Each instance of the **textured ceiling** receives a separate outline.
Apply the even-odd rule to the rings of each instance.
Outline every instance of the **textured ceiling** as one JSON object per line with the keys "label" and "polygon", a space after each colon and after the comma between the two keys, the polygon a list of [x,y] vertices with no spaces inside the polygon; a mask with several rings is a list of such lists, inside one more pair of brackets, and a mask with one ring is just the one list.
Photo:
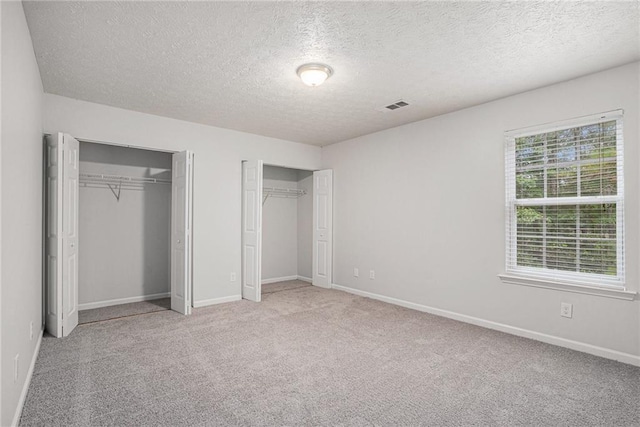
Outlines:
{"label": "textured ceiling", "polygon": [[[26,2],[24,6],[46,92],[143,112],[316,145],[324,145],[433,116],[626,63],[640,59],[639,2],[237,2]],[[294,72],[300,64],[318,61],[328,63],[336,72],[324,85],[314,89],[303,85]],[[412,105],[393,111],[380,112],[380,107],[403,98]]]}

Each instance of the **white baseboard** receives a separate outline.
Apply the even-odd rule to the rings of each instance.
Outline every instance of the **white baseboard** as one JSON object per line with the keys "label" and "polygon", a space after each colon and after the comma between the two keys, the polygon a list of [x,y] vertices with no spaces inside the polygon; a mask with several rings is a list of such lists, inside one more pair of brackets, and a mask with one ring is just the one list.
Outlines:
{"label": "white baseboard", "polygon": [[296,275],[292,275],[294,276],[288,276],[275,278],[265,279],[264,279],[260,282],[263,284],[268,284],[280,282],[285,281],[297,280],[298,276]]}
{"label": "white baseboard", "polygon": [[132,297],[117,299],[102,301],[80,304],[78,306],[78,310],[85,310],[110,306],[130,303],[146,301],[170,297],[171,296],[170,292],[165,292],[167,293],[162,293]]}
{"label": "white baseboard", "polygon": [[193,305],[194,308],[199,308],[229,302],[238,301],[242,299],[242,295],[232,295],[232,296],[203,300],[194,302]]}
{"label": "white baseboard", "polygon": [[471,324],[507,333],[518,336],[535,340],[562,347],[629,364],[636,366],[640,366],[640,356],[635,355],[593,345],[525,329],[466,315],[411,302],[364,291],[335,284],[333,284],[332,288],[357,295],[374,299],[411,309],[436,315]]}
{"label": "white baseboard", "polygon": [[42,340],[44,331],[42,329],[39,334],[38,340],[35,349],[25,380],[23,387],[13,419],[11,426],[18,426],[28,391],[32,377]]}
{"label": "white baseboard", "polygon": [[306,281],[304,282],[312,283],[312,278],[310,278],[298,275],[297,278],[297,280]]}

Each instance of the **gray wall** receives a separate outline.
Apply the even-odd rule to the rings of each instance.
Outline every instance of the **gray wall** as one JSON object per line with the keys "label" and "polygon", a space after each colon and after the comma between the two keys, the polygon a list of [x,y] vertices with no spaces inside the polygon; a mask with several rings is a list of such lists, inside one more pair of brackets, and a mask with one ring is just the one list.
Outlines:
{"label": "gray wall", "polygon": [[[167,184],[150,184],[141,189],[122,189],[119,201],[109,189],[92,186],[80,186],[79,205],[79,304],[86,304],[170,292],[170,238],[171,186]],[[89,143],[80,143],[80,172],[158,178],[171,178],[170,172],[172,155],[168,153]]]}
{"label": "gray wall", "polygon": [[[285,198],[269,197],[263,205],[262,238],[262,280],[266,280],[284,277],[297,276],[297,199],[291,198]],[[295,170],[264,165],[263,186],[267,187],[290,188],[297,188],[297,174]]]}
{"label": "gray wall", "polygon": [[[43,144],[42,123],[43,93],[42,84],[21,2],[0,2],[2,51],[1,88],[2,95],[1,166],[1,224],[0,349],[0,378],[1,382],[0,425],[10,425],[16,413],[20,397],[24,389],[29,368],[35,355],[35,350],[42,323],[42,173]],[[19,373],[16,382],[13,377],[14,359],[19,354]],[[33,339],[30,338],[30,327],[33,323]]]}
{"label": "gray wall", "polygon": [[[80,139],[102,141],[175,151],[192,150],[195,156],[194,177],[193,248],[194,300],[196,304],[210,304],[223,300],[227,297],[240,295],[241,235],[241,160],[262,159],[267,163],[302,169],[319,169],[322,150],[318,147],[172,119],[46,94],[44,112],[45,130],[60,129]],[[238,280],[230,281],[230,272],[235,272]]]}
{"label": "gray wall", "polygon": [[[352,288],[585,344],[636,356],[640,355],[640,300],[630,301],[501,283],[497,275],[505,270],[505,220],[504,131],[618,109],[624,109],[626,250],[626,283],[629,290],[639,291],[639,169],[639,62],[629,65],[506,98],[471,108],[323,147],[323,167],[334,169],[334,283]],[[573,319],[560,317],[560,302],[573,303]],[[353,277],[353,267],[360,268],[360,278]],[[368,278],[370,268],[376,271],[375,281]]]}
{"label": "gray wall", "polygon": [[311,278],[312,226],[312,172],[276,167],[266,165],[264,169],[264,187],[297,188],[307,190],[307,194],[296,199],[269,197],[263,206],[262,279],[267,280],[286,277],[297,276]]}

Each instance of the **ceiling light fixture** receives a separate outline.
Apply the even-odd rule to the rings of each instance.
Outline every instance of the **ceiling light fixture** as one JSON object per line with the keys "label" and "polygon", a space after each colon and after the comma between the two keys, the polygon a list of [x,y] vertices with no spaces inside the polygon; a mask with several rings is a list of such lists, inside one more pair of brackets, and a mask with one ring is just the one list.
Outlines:
{"label": "ceiling light fixture", "polygon": [[297,69],[297,74],[300,78],[304,84],[314,87],[320,85],[333,74],[333,70],[328,65],[317,63],[309,63],[301,66]]}

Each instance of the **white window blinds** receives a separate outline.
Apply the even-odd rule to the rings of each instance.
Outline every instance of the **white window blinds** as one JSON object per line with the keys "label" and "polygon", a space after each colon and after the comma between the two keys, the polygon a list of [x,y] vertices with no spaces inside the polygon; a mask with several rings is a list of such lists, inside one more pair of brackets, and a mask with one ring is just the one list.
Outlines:
{"label": "white window blinds", "polygon": [[507,211],[506,240],[506,272],[561,281],[607,286],[624,287],[624,242],[623,213],[624,207],[622,110],[564,122],[514,131],[506,132],[506,207]]}

